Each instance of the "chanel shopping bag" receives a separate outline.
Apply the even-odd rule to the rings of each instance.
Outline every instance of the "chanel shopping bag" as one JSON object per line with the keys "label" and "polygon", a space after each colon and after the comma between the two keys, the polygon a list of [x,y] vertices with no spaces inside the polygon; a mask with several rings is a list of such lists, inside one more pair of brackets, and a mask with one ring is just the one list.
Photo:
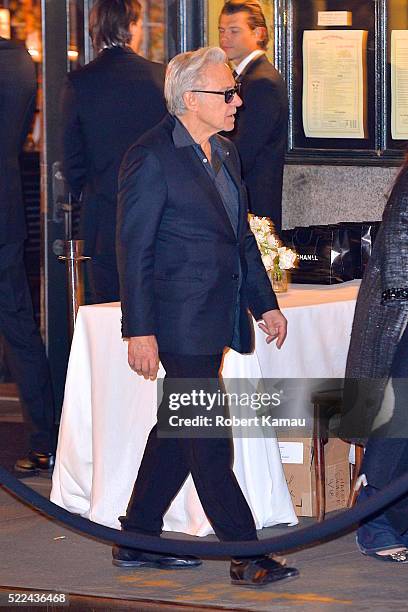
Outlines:
{"label": "chanel shopping bag", "polygon": [[317,226],[299,227],[281,232],[282,239],[286,246],[295,250],[298,255],[298,266],[291,271],[291,280],[295,283],[328,284],[333,284],[348,281],[354,279],[352,258],[347,228],[335,225],[315,225]]}
{"label": "chanel shopping bag", "polygon": [[374,221],[372,222],[345,222],[339,223],[339,226],[346,228],[348,232],[348,236],[350,244],[353,267],[353,274],[354,278],[362,278],[367,264],[370,257],[376,236],[381,223],[380,221]]}

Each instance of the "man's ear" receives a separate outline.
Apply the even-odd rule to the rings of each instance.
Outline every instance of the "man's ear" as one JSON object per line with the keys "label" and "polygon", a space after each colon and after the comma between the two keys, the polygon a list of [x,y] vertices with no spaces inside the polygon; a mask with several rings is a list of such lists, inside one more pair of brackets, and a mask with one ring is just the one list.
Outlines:
{"label": "man's ear", "polygon": [[253,30],[255,35],[256,41],[259,42],[263,41],[265,39],[266,35],[266,28],[264,27],[258,26],[260,27],[257,27]]}
{"label": "man's ear", "polygon": [[198,101],[197,94],[193,92],[189,91],[188,91],[183,94],[183,99],[186,109],[189,111],[195,112],[197,109],[198,105]]}

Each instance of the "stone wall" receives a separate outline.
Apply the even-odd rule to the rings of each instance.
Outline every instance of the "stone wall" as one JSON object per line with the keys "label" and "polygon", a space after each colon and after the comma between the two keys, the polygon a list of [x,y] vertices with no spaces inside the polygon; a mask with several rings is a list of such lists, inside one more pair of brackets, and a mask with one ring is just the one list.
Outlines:
{"label": "stone wall", "polygon": [[341,221],[368,221],[380,219],[386,202],[387,196],[391,188],[395,177],[398,172],[398,168],[347,166],[310,166],[286,165],[284,177],[283,200],[283,227],[288,228],[296,226],[335,223]]}

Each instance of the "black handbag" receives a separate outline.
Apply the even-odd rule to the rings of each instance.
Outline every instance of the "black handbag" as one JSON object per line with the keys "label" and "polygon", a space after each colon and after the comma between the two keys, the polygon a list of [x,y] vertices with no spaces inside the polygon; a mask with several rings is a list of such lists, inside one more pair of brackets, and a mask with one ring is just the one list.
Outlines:
{"label": "black handbag", "polygon": [[362,278],[365,269],[372,252],[373,245],[381,223],[380,221],[375,221],[371,222],[343,222],[338,225],[347,229],[351,250],[353,266],[353,274],[354,278]]}
{"label": "black handbag", "polygon": [[328,284],[333,284],[353,280],[353,265],[349,237],[347,228],[336,225],[316,225],[305,227],[297,227],[293,229],[281,231],[281,238],[286,246],[296,251],[298,255],[297,267],[291,270],[291,280],[295,283]]}

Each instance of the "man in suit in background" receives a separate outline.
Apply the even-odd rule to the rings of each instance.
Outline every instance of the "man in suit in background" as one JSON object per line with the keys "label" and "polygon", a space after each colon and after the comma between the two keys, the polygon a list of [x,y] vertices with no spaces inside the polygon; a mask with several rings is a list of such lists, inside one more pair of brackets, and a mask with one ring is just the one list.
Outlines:
{"label": "man in suit in background", "polygon": [[119,300],[119,288],[115,250],[117,184],[119,168],[124,153],[143,133],[161,120],[165,113],[163,90],[165,69],[163,65],[146,60],[137,53],[142,37],[142,23],[141,6],[138,0],[96,0],[90,14],[90,34],[98,56],[86,66],[67,75],[62,95],[62,114],[63,170],[71,191],[77,199],[81,198],[81,237],[85,242],[84,254],[91,257],[90,268],[91,301],[95,303]]}
{"label": "man in suit in background", "polygon": [[51,471],[53,467],[56,441],[54,418],[54,401],[48,364],[43,343],[35,321],[23,258],[24,241],[27,237],[19,161],[19,156],[29,130],[35,109],[36,91],[36,77],[34,64],[26,49],[16,42],[0,38],[0,332],[4,339],[10,368],[13,379],[18,386],[26,423],[30,430],[30,452],[28,457],[17,461],[16,469],[24,472]]}
{"label": "man in suit in background", "polygon": [[[220,388],[218,379],[224,349],[229,346],[243,353],[252,351],[252,332],[248,308],[259,321],[269,343],[276,338],[280,348],[286,336],[286,321],[280,310],[263,265],[255,239],[248,226],[246,190],[241,180],[238,154],[234,145],[216,133],[233,129],[236,109],[242,104],[224,53],[219,47],[179,54],[169,64],[166,77],[165,93],[169,114],[160,124],[147,133],[127,152],[122,163],[119,182],[117,241],[123,322],[122,333],[128,341],[128,362],[133,370],[147,379],[156,379],[160,360],[165,368],[164,395],[158,411],[158,423],[150,433],[126,515],[120,518],[123,530],[158,536],[162,531],[163,515],[191,471],[201,503],[219,539],[245,542],[256,539],[256,529],[251,512],[232,470],[231,440],[227,437],[191,437],[191,432],[179,431],[170,437],[161,437],[161,425],[165,431],[174,379],[184,380],[187,390],[192,379],[206,380],[213,390]],[[273,558],[262,557],[231,560],[232,584],[258,586],[297,575],[297,569],[285,567]],[[154,554],[116,545],[113,550],[113,563],[121,567],[188,568],[202,563],[196,558]]]}
{"label": "man in suit in background", "polygon": [[270,217],[279,232],[282,224],[282,189],[284,158],[286,149],[288,112],[288,103],[286,86],[280,74],[269,61],[265,54],[269,39],[267,25],[259,3],[251,0],[228,0],[220,13],[219,30],[220,45],[226,53],[230,62],[234,65],[237,82],[241,83],[240,95],[243,101],[243,107],[238,111],[235,129],[230,133],[241,157],[243,177],[248,189],[250,211],[255,215]]}

